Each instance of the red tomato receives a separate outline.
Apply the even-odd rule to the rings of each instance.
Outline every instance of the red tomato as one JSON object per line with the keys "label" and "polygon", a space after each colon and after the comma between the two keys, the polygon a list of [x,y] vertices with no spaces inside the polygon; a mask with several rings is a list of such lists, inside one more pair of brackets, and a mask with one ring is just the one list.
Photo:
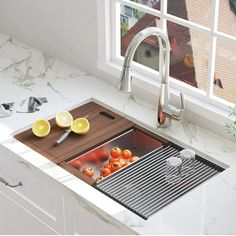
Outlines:
{"label": "red tomato", "polygon": [[80,158],[83,158],[84,162],[91,164],[94,164],[97,160],[96,154],[93,152],[85,154]]}
{"label": "red tomato", "polygon": [[111,164],[111,171],[114,172],[120,169],[121,168],[123,167],[121,166],[120,162],[115,162]]}
{"label": "red tomato", "polygon": [[122,157],[125,159],[130,159],[132,157],[132,153],[129,149],[125,149],[122,153]]}
{"label": "red tomato", "polygon": [[113,158],[117,158],[121,156],[122,154],[122,150],[118,147],[116,146],[111,149],[110,154]]}
{"label": "red tomato", "polygon": [[81,168],[82,164],[81,160],[79,159],[77,159],[69,163],[70,165],[77,169]]}
{"label": "red tomato", "polygon": [[125,164],[126,167],[128,165],[132,163],[129,161],[128,160]]}
{"label": "red tomato", "polygon": [[134,156],[130,158],[130,162],[132,162],[136,161],[140,159],[138,156]]}
{"label": "red tomato", "polygon": [[89,167],[83,169],[83,174],[88,175],[86,176],[93,177],[94,176],[94,172],[93,168],[87,168]]}
{"label": "red tomato", "polygon": [[110,158],[109,160],[109,164],[111,164],[115,162],[119,162],[119,158]]}
{"label": "red tomato", "polygon": [[103,168],[106,168],[111,169],[111,167],[110,163],[108,163],[104,165]]}
{"label": "red tomato", "polygon": [[111,169],[107,168],[103,168],[102,170],[101,168],[100,174],[102,177],[106,177],[110,175],[112,173]]}
{"label": "red tomato", "polygon": [[108,151],[107,151],[102,147],[98,148],[98,149],[94,151],[96,155],[98,160],[101,162],[103,162],[107,160],[109,155]]}
{"label": "red tomato", "polygon": [[121,157],[120,159],[119,157],[119,161],[122,167],[126,165],[126,161]]}

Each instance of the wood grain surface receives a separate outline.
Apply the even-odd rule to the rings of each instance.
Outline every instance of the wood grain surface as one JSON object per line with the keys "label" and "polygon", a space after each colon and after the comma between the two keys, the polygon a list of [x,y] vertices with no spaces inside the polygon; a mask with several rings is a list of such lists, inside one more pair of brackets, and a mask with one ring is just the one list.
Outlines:
{"label": "wood grain surface", "polygon": [[43,138],[38,138],[33,134],[31,128],[25,131],[16,135],[15,134],[15,138],[52,161],[57,164],[65,160],[71,159],[76,156],[80,155],[118,135],[134,126],[134,123],[103,107],[99,105],[94,102],[90,102],[70,111],[74,119],[86,116],[90,123],[90,130],[84,135],[79,135],[72,132],[67,139],[61,144],[56,147],[55,142],[65,131],[65,129],[59,128],[56,124],[54,119],[49,120],[51,127],[51,132],[47,137]]}

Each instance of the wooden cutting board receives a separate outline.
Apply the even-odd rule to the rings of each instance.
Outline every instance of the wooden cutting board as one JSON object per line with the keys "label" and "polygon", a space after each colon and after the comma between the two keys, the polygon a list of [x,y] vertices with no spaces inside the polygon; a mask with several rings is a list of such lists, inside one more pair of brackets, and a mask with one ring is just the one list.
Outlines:
{"label": "wooden cutting board", "polygon": [[94,102],[90,102],[70,111],[74,119],[81,117],[87,116],[90,123],[90,129],[88,133],[84,135],[80,135],[72,133],[69,136],[63,143],[58,146],[55,145],[55,141],[65,132],[65,129],[60,128],[56,126],[55,119],[48,120],[51,125],[51,129],[50,133],[47,137],[43,138],[38,138],[33,134],[31,128],[25,131],[16,135],[15,134],[15,138],[52,161],[57,164],[74,157],[80,155],[97,146],[109,140],[133,127],[134,123],[103,107],[99,105]]}

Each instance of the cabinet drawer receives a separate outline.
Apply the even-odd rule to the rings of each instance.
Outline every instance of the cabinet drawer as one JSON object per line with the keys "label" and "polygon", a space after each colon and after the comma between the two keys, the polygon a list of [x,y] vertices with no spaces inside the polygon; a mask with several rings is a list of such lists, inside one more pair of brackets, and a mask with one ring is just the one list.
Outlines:
{"label": "cabinet drawer", "polygon": [[0,214],[0,235],[54,235],[58,233],[56,232],[46,225],[41,221],[34,217],[29,213],[27,209],[24,209],[11,199],[7,198],[9,197],[5,195],[5,189],[3,189],[3,193],[1,190],[2,186],[0,186],[0,205],[1,209]]}
{"label": "cabinet drawer", "polygon": [[0,177],[4,178],[8,182],[13,185],[22,182],[22,186],[11,188],[0,183],[0,187],[2,191],[4,191],[7,196],[15,201],[20,205],[26,209],[30,211],[30,213],[44,222],[58,232],[63,233],[64,229],[63,220],[63,196],[56,182],[48,176],[27,162],[20,158],[15,154],[6,148],[0,145]]}

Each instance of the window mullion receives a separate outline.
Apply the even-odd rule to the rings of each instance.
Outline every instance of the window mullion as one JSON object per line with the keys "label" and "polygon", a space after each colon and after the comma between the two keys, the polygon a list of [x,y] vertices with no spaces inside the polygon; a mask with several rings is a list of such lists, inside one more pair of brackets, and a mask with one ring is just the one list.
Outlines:
{"label": "window mullion", "polygon": [[116,30],[119,29],[120,29],[120,2],[119,4],[116,0],[112,0],[111,3],[112,14],[111,17],[111,33],[112,37],[111,48],[112,54],[115,58],[116,57],[120,55],[120,30]]}
{"label": "window mullion", "polygon": [[207,89],[207,95],[208,97],[212,97],[213,93],[214,80],[215,70],[216,52],[216,48],[217,38],[215,34],[215,32],[217,32],[218,21],[219,7],[219,0],[213,0],[212,2],[212,6],[213,12],[212,10],[211,29],[211,36],[209,52],[208,63],[208,70]]}
{"label": "window mullion", "polygon": [[148,6],[142,5],[138,3],[128,0],[116,0],[116,2],[120,2],[122,4],[136,9],[140,11],[142,11],[146,13],[160,17],[160,13],[161,14],[159,10],[152,8],[151,8]]}
{"label": "window mullion", "polygon": [[164,17],[167,13],[167,0],[161,0],[160,3],[161,4],[160,7],[161,5],[160,9],[161,13],[160,18],[160,28],[163,29],[164,32],[167,33],[167,21],[165,17]]}

